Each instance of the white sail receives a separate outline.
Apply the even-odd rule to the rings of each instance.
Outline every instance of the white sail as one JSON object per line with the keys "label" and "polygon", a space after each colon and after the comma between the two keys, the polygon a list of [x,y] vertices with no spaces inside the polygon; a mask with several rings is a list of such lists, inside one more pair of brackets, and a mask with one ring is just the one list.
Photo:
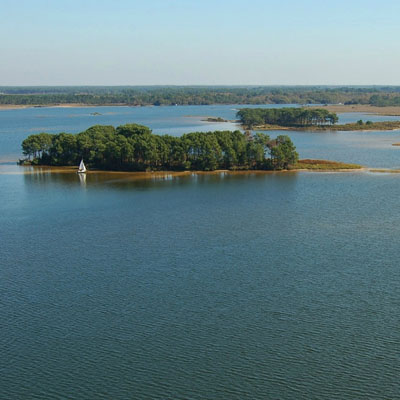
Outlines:
{"label": "white sail", "polygon": [[78,171],[78,173],[82,173],[86,172],[86,168],[84,163],[83,160],[84,159],[82,159],[79,166]]}

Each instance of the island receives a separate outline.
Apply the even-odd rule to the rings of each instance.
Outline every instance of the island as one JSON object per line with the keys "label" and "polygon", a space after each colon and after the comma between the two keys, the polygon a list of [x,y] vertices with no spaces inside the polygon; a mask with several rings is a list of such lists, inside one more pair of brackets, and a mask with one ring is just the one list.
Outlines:
{"label": "island", "polygon": [[201,120],[205,122],[210,122],[214,123],[219,122],[229,122],[229,121],[220,117],[208,117],[204,119]]}
{"label": "island", "polygon": [[61,133],[57,134],[42,133],[31,135],[22,142],[22,149],[26,159],[20,160],[21,164],[60,166],[78,165],[80,160],[84,159],[89,168],[126,171],[181,171],[186,170],[211,171],[219,169],[234,170],[278,170],[287,169],[298,161],[298,154],[290,138],[283,134],[274,139],[263,133],[250,134],[238,131],[192,132],[179,137],[153,134],[150,128],[137,124],[126,124],[116,128],[112,126],[96,125],[78,134]]}
{"label": "island", "polygon": [[307,169],[312,170],[336,170],[359,169],[359,165],[320,160],[300,160],[294,144],[287,135],[280,135],[273,139],[267,134],[236,131],[194,132],[177,137],[153,134],[150,128],[137,124],[127,124],[117,127],[101,125],[96,125],[78,134],[61,133],[57,134],[41,133],[28,136],[22,143],[23,154],[27,157],[19,161],[21,165],[64,166],[77,166],[82,158],[89,169],[116,171],[213,171],[219,170],[240,171],[274,171]]}
{"label": "island", "polygon": [[240,122],[245,129],[270,130],[292,130],[345,131],[368,130],[391,130],[400,129],[400,121],[386,121],[376,122],[360,120],[354,123],[341,124],[337,124],[338,120],[337,114],[328,110],[323,108],[295,107],[286,107],[282,108],[246,108],[240,109],[237,113]]}

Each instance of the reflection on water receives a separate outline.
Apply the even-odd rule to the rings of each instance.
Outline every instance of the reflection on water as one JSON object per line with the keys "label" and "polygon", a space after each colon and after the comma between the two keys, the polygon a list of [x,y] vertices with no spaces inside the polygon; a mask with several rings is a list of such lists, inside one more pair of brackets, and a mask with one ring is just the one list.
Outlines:
{"label": "reflection on water", "polygon": [[50,187],[52,185],[61,185],[75,187],[79,186],[91,189],[100,189],[108,187],[117,189],[148,188],[153,188],[162,187],[167,181],[171,185],[186,185],[196,184],[219,185],[225,181],[230,182],[245,182],[251,180],[258,180],[273,179],[277,177],[282,181],[287,183],[296,179],[298,173],[294,172],[245,171],[235,172],[231,171],[199,172],[160,172],[148,173],[110,172],[92,171],[85,174],[78,174],[74,171],[42,167],[24,167],[22,173],[23,178],[26,185],[45,185]]}
{"label": "reflection on water", "polygon": [[[1,257],[0,280],[1,305],[0,366],[2,373],[0,399],[100,398],[123,399],[250,399],[345,399],[355,397],[383,399],[397,397],[397,383],[400,369],[395,355],[400,345],[400,333],[396,316],[400,295],[400,279],[398,241],[400,234],[400,215],[396,212],[400,195],[399,175],[357,173],[271,173],[157,174],[87,173],[85,187],[76,171],[53,172],[28,168],[25,174],[0,174],[1,211],[0,216]],[[370,376],[380,376],[379,385]]]}
{"label": "reflection on water", "polygon": [[[397,211],[400,195],[399,174],[345,173],[270,173],[266,172],[148,173],[89,172],[85,175],[76,174],[76,169],[20,167],[3,163],[0,167],[0,308],[1,312],[0,341],[1,399],[156,399],[300,399],[398,398],[400,332],[397,318],[400,301],[399,239],[400,215]],[[390,167],[400,164],[400,149],[391,147],[391,140],[400,142],[399,133],[292,133],[302,157],[334,159]],[[9,133],[0,128],[0,151],[12,148],[22,135],[26,136],[31,123],[12,116]],[[58,112],[34,110],[29,114],[60,132],[65,126]],[[73,119],[77,130],[90,117],[79,115]]]}
{"label": "reflection on water", "polygon": [[77,174],[79,178],[81,186],[86,187],[86,174]]}

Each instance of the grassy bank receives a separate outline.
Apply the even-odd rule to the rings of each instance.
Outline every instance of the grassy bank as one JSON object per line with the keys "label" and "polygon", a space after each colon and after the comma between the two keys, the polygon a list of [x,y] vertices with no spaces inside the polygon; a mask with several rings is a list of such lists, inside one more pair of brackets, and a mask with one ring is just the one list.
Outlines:
{"label": "grassy bank", "polygon": [[[335,171],[358,170],[362,169],[363,167],[359,165],[327,160],[303,159],[298,161],[295,165],[286,170],[275,171],[261,170],[245,170],[235,171],[223,169],[211,171],[163,171],[141,172],[124,171],[102,170],[95,169],[87,171],[87,175],[92,175],[92,174],[108,176],[112,175],[116,176],[122,176],[140,178],[148,178],[172,176],[176,177],[183,176],[189,176],[193,174],[200,175],[213,175],[222,173],[232,175],[255,174],[264,174],[301,171],[307,170],[312,171]],[[66,167],[42,166],[37,166],[23,165],[27,168],[22,172],[26,174],[41,173],[57,173],[76,174],[77,170],[77,167],[65,166]]]}
{"label": "grassy bank", "polygon": [[398,121],[389,121],[362,123],[354,123],[320,126],[295,126],[289,127],[285,126],[273,125],[265,124],[267,125],[260,125],[253,127],[253,130],[289,130],[312,131],[378,131],[395,130],[400,129],[400,120]]}
{"label": "grassy bank", "polygon": [[312,130],[345,131],[366,131],[375,130],[379,131],[400,129],[400,120],[398,121],[385,121],[379,122],[359,123],[355,123],[341,124],[329,126],[321,127],[313,127]]}
{"label": "grassy bank", "polygon": [[330,170],[328,171],[337,170],[351,170],[364,168],[361,166],[356,164],[352,164],[334,161],[326,160],[302,159],[297,162],[290,170],[300,170],[304,169],[309,170]]}
{"label": "grassy bank", "polygon": [[325,109],[330,112],[341,113],[347,113],[356,112],[372,114],[388,116],[400,116],[400,106],[388,106],[382,107],[374,106],[366,104],[353,104],[349,105],[339,104],[340,105],[310,106],[304,106],[312,109]]}

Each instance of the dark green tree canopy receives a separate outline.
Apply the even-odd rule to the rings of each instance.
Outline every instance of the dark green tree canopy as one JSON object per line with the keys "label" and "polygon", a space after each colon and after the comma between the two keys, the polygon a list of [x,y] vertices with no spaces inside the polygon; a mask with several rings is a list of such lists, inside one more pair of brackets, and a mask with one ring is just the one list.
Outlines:
{"label": "dark green tree canopy", "polygon": [[338,118],[335,113],[331,113],[325,109],[313,109],[289,107],[283,108],[245,108],[238,111],[237,116],[240,120],[242,124],[251,128],[257,126],[268,124],[269,125],[290,126],[294,127],[298,126],[302,126],[334,124],[338,122]]}
{"label": "dark green tree canopy", "polygon": [[233,131],[197,132],[185,134],[180,137],[174,137],[167,135],[154,135],[148,127],[135,124],[128,124],[117,127],[96,125],[76,135],[67,133],[51,134],[43,133],[29,136],[22,143],[23,154],[35,164],[54,165],[77,165],[82,157],[90,168],[134,171],[157,170],[202,170],[206,171],[218,169],[279,169],[286,168],[296,162],[298,158],[295,148],[289,137],[281,136],[272,141],[268,134]]}
{"label": "dark green tree canopy", "polygon": [[6,87],[2,86],[0,90],[0,104],[41,105],[77,103],[91,105],[186,105],[223,104],[335,104],[339,103],[350,104],[369,104],[383,106],[400,104],[400,87],[365,87],[291,86],[280,87],[272,86],[245,87],[209,86],[200,87],[178,86],[169,87],[161,86],[110,86],[88,86]]}
{"label": "dark green tree canopy", "polygon": [[125,124],[125,125],[117,127],[117,134],[122,135],[126,137],[131,137],[137,135],[148,135],[152,133],[151,129],[145,126],[137,124]]}

